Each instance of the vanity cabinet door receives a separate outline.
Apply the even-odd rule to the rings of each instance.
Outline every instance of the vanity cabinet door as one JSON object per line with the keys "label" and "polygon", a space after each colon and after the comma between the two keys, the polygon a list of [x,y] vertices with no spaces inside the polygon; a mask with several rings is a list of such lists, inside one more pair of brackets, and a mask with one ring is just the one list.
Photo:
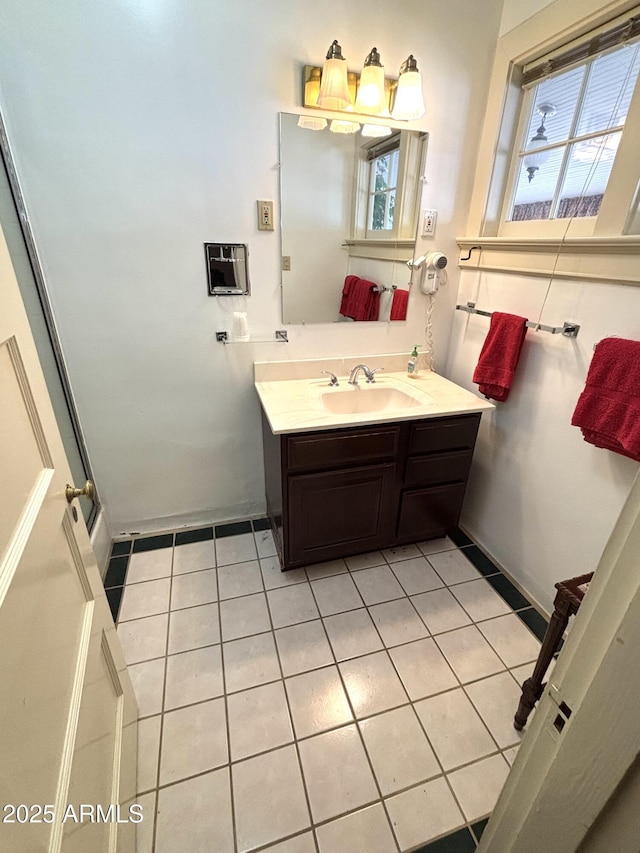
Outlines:
{"label": "vanity cabinet door", "polygon": [[288,481],[288,565],[312,563],[376,549],[387,544],[393,534],[392,519],[393,487],[395,464],[390,463],[326,472],[289,476]]}
{"label": "vanity cabinet door", "polygon": [[466,487],[466,482],[406,491],[402,496],[398,522],[397,537],[398,542],[406,542],[441,537],[457,526]]}

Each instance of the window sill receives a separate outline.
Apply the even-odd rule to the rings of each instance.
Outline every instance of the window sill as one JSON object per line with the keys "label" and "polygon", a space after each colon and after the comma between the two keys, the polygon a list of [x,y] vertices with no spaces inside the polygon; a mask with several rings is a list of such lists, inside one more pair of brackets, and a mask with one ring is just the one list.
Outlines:
{"label": "window sill", "polygon": [[458,238],[457,243],[461,251],[459,265],[460,269],[474,269],[519,275],[527,275],[584,281],[593,281],[640,286],[640,235],[617,237],[577,237],[565,239],[557,238],[510,238],[498,237]]}
{"label": "window sill", "polygon": [[346,239],[342,245],[347,248],[351,257],[365,258],[369,259],[393,261],[408,261],[414,256],[415,241],[411,239],[377,239]]}

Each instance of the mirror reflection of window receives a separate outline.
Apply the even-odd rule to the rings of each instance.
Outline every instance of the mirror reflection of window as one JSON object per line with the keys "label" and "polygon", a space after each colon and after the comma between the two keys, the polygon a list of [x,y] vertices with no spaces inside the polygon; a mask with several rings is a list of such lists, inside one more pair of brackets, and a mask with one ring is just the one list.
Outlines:
{"label": "mirror reflection of window", "polygon": [[393,230],[400,150],[400,140],[399,135],[394,139],[392,150],[387,150],[391,142],[387,143],[384,150],[380,152],[378,146],[369,151],[368,158],[370,168],[368,230],[376,232]]}

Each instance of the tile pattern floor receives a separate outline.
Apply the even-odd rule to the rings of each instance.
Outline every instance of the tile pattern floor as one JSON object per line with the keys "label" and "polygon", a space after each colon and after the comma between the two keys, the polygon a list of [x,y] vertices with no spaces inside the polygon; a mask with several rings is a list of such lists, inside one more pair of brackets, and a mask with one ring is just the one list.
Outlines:
{"label": "tile pattern floor", "polygon": [[114,543],[105,586],[140,707],[138,800],[146,809],[139,831],[139,853],[188,851],[305,853],[428,851],[434,853],[473,851],[509,771],[522,736],[511,725],[522,682],[531,672],[547,624],[527,600],[464,534],[281,573],[266,518]]}

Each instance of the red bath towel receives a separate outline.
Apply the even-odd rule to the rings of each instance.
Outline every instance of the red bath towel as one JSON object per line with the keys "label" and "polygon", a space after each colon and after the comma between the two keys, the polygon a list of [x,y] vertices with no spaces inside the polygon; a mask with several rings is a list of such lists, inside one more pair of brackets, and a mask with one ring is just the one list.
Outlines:
{"label": "red bath towel", "polygon": [[493,312],[489,331],[482,348],[472,380],[479,384],[479,389],[482,394],[497,401],[506,401],[511,387],[526,333],[527,319],[516,315],[498,312]]}
{"label": "red bath towel", "polygon": [[406,320],[409,291],[407,290],[396,289],[393,294],[393,298],[390,316],[390,320]]}
{"label": "red bath towel", "polygon": [[379,292],[374,290],[374,282],[360,278],[354,275],[350,275],[345,278],[340,310],[340,314],[357,321],[370,320],[377,320],[379,305]]}
{"label": "red bath towel", "polygon": [[606,338],[597,345],[588,372],[585,387],[579,398],[571,423],[581,428],[585,441],[640,461],[640,342],[619,338]]}

